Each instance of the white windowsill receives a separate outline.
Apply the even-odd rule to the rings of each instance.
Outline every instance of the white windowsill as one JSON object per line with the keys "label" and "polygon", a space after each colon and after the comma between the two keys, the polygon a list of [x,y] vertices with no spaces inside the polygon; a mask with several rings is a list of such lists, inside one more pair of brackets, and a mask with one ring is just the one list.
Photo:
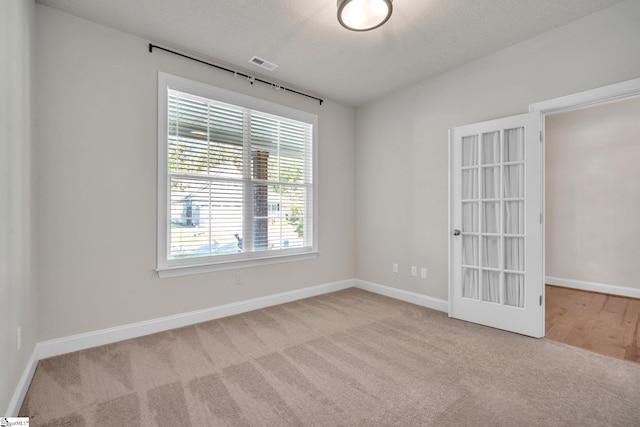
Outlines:
{"label": "white windowsill", "polygon": [[290,262],[313,259],[319,255],[317,251],[303,253],[283,255],[274,255],[257,258],[245,259],[230,261],[225,261],[214,263],[210,263],[198,265],[187,265],[173,266],[157,268],[156,271],[160,278],[165,278],[204,273],[266,265]]}

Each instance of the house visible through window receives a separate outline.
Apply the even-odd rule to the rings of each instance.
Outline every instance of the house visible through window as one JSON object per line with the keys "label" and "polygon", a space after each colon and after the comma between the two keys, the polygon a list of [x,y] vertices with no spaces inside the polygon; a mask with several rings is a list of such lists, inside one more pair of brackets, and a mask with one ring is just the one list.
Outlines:
{"label": "house visible through window", "polygon": [[317,118],[313,115],[165,74],[160,74],[159,97],[159,218],[162,222],[159,226],[158,270],[193,266],[216,265],[286,256],[315,253],[314,200],[314,153]]}

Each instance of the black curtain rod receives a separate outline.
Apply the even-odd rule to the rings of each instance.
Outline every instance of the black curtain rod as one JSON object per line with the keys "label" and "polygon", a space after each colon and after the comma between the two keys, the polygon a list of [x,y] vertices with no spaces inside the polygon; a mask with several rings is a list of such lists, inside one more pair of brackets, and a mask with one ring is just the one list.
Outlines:
{"label": "black curtain rod", "polygon": [[150,53],[152,53],[154,48],[179,56],[191,60],[213,67],[217,69],[231,73],[235,75],[247,78],[252,85],[256,81],[273,87],[312,99],[317,100],[321,106],[324,100],[320,98],[289,88],[280,85],[276,83],[267,81],[256,77],[251,76],[241,72],[227,68],[208,62],[156,45],[150,43],[148,48]]}

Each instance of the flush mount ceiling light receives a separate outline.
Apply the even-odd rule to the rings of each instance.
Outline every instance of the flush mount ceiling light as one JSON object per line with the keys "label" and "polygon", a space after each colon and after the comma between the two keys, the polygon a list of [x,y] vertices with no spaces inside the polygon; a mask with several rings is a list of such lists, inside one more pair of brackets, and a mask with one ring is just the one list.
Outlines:
{"label": "flush mount ceiling light", "polygon": [[346,28],[353,31],[368,31],[379,27],[385,23],[390,17],[392,12],[392,0],[337,0],[338,13],[337,14],[339,23]]}

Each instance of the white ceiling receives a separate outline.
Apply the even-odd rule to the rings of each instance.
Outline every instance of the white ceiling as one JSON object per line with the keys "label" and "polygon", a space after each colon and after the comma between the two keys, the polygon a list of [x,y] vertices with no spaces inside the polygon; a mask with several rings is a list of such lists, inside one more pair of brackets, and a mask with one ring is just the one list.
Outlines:
{"label": "white ceiling", "polygon": [[[336,18],[336,0],[37,0],[42,4],[141,37],[155,44],[188,52],[213,62],[217,60],[268,78],[350,106],[361,105],[405,86],[508,47],[618,3],[623,0],[393,0],[393,16],[384,26],[369,32],[351,32],[341,27]],[[269,72],[246,62],[254,55],[278,64],[278,68]]]}

